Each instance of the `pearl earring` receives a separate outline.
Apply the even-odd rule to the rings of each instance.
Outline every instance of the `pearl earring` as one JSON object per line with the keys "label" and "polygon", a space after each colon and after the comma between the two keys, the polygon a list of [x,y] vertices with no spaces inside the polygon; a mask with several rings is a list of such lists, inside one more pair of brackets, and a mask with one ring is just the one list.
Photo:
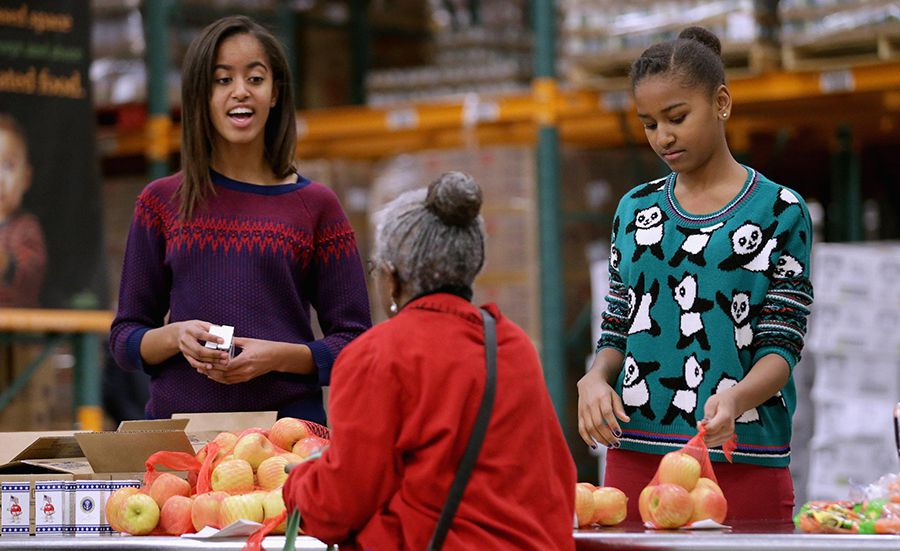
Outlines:
{"label": "pearl earring", "polygon": [[723,112],[722,115],[723,119],[728,117],[730,115],[726,112]]}
{"label": "pearl earring", "polygon": [[396,314],[398,313],[399,309],[397,304],[392,300],[389,309],[391,313]]}

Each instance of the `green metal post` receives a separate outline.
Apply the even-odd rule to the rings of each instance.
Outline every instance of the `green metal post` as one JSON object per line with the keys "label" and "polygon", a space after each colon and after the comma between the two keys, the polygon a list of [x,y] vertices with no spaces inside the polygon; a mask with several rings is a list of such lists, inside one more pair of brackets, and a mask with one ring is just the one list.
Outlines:
{"label": "green metal post", "polygon": [[481,0],[469,0],[468,4],[471,17],[471,24],[476,27],[481,25]]}
{"label": "green metal post", "polygon": [[277,6],[277,15],[278,23],[277,28],[278,36],[284,48],[287,59],[288,65],[291,71],[295,108],[299,105],[299,99],[301,95],[299,91],[299,74],[297,62],[296,29],[296,23],[295,14],[288,0],[280,0]]}
{"label": "green metal post", "polygon": [[148,165],[148,175],[151,180],[165,176],[169,170],[168,162],[169,154],[169,134],[171,127],[167,89],[167,77],[169,68],[168,53],[168,17],[170,5],[169,0],[154,0],[145,3],[146,23],[147,104],[148,113],[146,154]]}
{"label": "green metal post", "polygon": [[566,420],[566,381],[562,263],[559,132],[556,124],[555,101],[555,27],[556,17],[554,0],[533,0],[533,10],[535,33],[535,90],[538,95],[549,96],[550,105],[546,107],[546,112],[538,115],[538,136],[537,159],[540,264],[541,320],[541,335],[542,359],[546,382],[559,419]]}
{"label": "green metal post", "polygon": [[832,172],[833,176],[832,187],[832,204],[829,210],[829,240],[838,241],[863,241],[862,203],[861,194],[860,161],[858,152],[853,147],[852,132],[849,126],[844,125],[838,129],[837,140],[837,150],[834,154],[832,161]]}
{"label": "green metal post", "polygon": [[366,79],[370,63],[369,56],[371,30],[369,23],[368,12],[369,0],[350,0],[350,22],[348,29],[352,57],[351,70],[351,102],[356,105],[366,105]]}
{"label": "green metal post", "polygon": [[75,393],[76,423],[79,429],[97,431],[102,430],[101,378],[101,370],[99,350],[100,345],[98,335],[90,333],[73,334],[72,341],[75,358]]}

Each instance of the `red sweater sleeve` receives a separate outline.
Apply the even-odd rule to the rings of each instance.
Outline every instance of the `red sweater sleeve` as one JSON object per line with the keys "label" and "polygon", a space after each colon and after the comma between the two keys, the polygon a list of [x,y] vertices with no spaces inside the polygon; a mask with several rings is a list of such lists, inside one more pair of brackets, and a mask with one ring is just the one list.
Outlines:
{"label": "red sweater sleeve", "polygon": [[377,352],[359,339],[343,350],[335,363],[329,404],[333,442],[320,459],[302,464],[292,471],[282,491],[288,511],[300,509],[303,529],[328,543],[339,543],[345,541],[365,525],[382,505],[396,492],[399,481],[399,458],[395,457],[397,433],[402,413],[400,384],[389,370],[390,363],[379,359]]}

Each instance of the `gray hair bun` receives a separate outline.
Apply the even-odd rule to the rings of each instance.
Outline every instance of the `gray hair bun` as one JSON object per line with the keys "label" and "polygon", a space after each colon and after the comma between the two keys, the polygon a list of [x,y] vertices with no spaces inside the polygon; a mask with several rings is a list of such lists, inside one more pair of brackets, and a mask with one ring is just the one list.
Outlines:
{"label": "gray hair bun", "polygon": [[425,203],[425,207],[447,225],[465,227],[471,224],[478,217],[482,203],[482,195],[480,187],[470,175],[460,172],[448,172],[443,174],[429,185]]}
{"label": "gray hair bun", "polygon": [[721,43],[717,36],[705,28],[697,26],[692,26],[681,31],[677,37],[680,39],[694,40],[704,45],[714,51],[717,56],[721,56]]}

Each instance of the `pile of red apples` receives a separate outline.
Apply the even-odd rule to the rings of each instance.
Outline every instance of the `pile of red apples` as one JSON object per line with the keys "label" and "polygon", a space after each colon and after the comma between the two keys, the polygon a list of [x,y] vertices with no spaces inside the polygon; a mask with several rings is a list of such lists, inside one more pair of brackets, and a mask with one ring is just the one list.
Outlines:
{"label": "pile of red apples", "polygon": [[[113,530],[133,535],[166,534],[175,536],[199,531],[205,527],[222,528],[240,519],[257,522],[278,516],[285,508],[282,496],[282,487],[287,477],[285,465],[300,462],[327,446],[327,440],[311,435],[303,421],[293,418],[281,418],[268,430],[245,431],[242,436],[229,432],[221,432],[214,440],[219,447],[211,477],[211,491],[195,495],[188,481],[171,473],[161,473],[148,487],[119,489],[110,496],[106,505],[106,516]],[[206,447],[196,455],[201,465],[206,458]],[[284,533],[285,523],[281,523],[272,533]]]}

